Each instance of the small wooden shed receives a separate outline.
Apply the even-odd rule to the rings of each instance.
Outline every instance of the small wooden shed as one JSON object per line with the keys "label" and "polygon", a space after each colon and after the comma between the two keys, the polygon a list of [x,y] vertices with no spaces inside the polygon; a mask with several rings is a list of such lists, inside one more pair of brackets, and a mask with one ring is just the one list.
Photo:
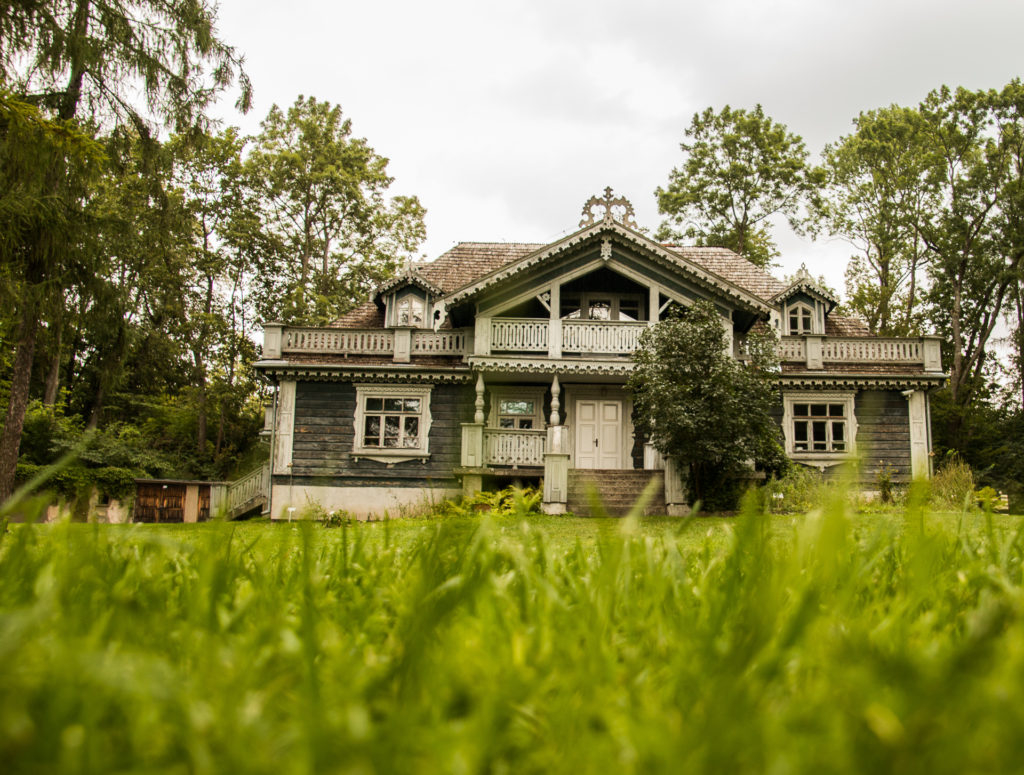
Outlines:
{"label": "small wooden shed", "polygon": [[192,480],[150,479],[137,479],[136,484],[136,494],[132,514],[132,521],[146,523],[190,523],[207,521],[212,514],[216,515],[225,502],[228,483]]}

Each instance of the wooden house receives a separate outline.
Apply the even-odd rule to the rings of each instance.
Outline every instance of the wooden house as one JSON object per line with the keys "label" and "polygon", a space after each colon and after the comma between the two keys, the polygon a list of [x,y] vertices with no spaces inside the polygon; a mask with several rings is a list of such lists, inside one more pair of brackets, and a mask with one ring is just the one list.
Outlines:
{"label": "wooden house", "polygon": [[805,272],[788,285],[727,249],[672,246],[658,243],[636,229],[630,204],[608,192],[587,202],[579,230],[550,244],[460,243],[430,263],[414,266],[377,289],[370,300],[324,329],[265,324],[263,357],[256,367],[278,388],[269,421],[272,429],[271,513],[284,518],[315,502],[328,510],[343,509],[358,516],[415,511],[424,503],[516,480],[543,482],[543,506],[548,513],[586,512],[582,484],[592,480],[610,503],[626,502],[653,477],[664,485],[651,509],[671,513],[686,511],[680,475],[635,429],[631,395],[625,387],[639,335],[673,307],[707,298],[717,307],[734,357],[743,357],[745,337],[755,325],[769,325],[779,333],[782,365],[779,415],[788,456],[802,464],[826,470],[859,455],[867,482],[884,465],[901,481],[930,474],[929,392],[944,383],[938,337],[886,338],[871,336],[863,322],[834,314],[837,300]]}

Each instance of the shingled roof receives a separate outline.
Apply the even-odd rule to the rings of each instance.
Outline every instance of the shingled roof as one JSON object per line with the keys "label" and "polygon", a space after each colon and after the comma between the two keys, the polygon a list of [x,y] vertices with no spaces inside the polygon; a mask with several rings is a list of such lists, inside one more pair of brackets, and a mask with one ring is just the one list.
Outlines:
{"label": "shingled roof", "polygon": [[[547,246],[542,243],[461,242],[451,248],[432,262],[418,266],[416,272],[447,295],[503,267]],[[718,276],[758,298],[766,301],[787,287],[784,283],[729,249],[717,247],[691,247],[664,245],[666,250]],[[348,328],[383,327],[383,314],[374,302],[366,302],[333,322],[332,327]]]}

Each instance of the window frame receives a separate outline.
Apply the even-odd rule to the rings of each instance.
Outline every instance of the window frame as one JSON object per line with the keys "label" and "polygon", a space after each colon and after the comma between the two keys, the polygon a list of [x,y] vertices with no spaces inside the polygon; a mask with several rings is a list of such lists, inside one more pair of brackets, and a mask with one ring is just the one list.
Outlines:
{"label": "window frame", "polygon": [[[787,457],[799,462],[809,462],[827,466],[837,464],[855,456],[856,452],[857,422],[855,411],[855,401],[856,391],[799,391],[783,394],[784,413],[782,423]],[[823,450],[796,450],[795,423],[799,419],[794,412],[796,404],[842,404],[844,408],[845,440],[846,449],[841,451]],[[835,422],[826,416],[822,418],[828,422]],[[813,419],[813,415],[808,414],[807,419]],[[831,433],[830,426],[826,432]]]}
{"label": "window frame", "polygon": [[[356,384],[356,404],[353,423],[354,433],[352,454],[353,460],[368,459],[391,464],[416,459],[424,460],[429,457],[429,433],[432,420],[430,406],[432,385],[424,385]],[[364,429],[367,415],[378,414],[376,411],[367,411],[366,406],[369,398],[393,399],[398,398],[420,399],[419,426],[418,446],[414,447],[390,447],[364,446]],[[406,417],[415,415],[404,413],[398,416]],[[382,410],[379,414],[386,415],[386,411]]]}
{"label": "window frame", "polygon": [[[490,413],[488,427],[492,429],[503,430],[544,430],[546,427],[544,411],[544,403],[546,388],[514,387],[497,387],[491,389]],[[500,407],[501,400],[514,400],[517,399],[534,400],[534,414],[529,416],[534,420],[534,427],[530,429],[512,428],[501,428],[500,423],[501,418]],[[518,417],[526,418],[527,414]]]}
{"label": "window frame", "polygon": [[[786,313],[786,327],[789,335],[803,336],[817,333],[816,316],[816,310],[805,302],[801,301],[787,306]],[[808,327],[805,331],[799,326],[795,330],[792,325],[792,315],[797,314],[800,321],[804,320],[805,316],[808,323]]]}

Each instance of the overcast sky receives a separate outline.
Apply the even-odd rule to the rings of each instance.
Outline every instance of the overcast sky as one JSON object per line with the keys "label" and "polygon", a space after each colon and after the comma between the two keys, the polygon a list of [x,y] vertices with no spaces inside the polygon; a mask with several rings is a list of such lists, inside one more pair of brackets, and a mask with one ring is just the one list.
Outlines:
{"label": "overcast sky", "polygon": [[[1024,2],[1009,0],[914,1],[894,0],[720,0],[716,2],[450,2],[443,0],[353,3],[306,0],[220,0],[220,37],[244,53],[255,90],[254,110],[244,118],[223,105],[223,119],[253,133],[273,103],[288,107],[300,93],[341,105],[356,134],[389,159],[393,193],[416,194],[427,209],[428,239],[421,250],[432,259],[458,241],[548,242],[576,229],[584,200],[610,186],[633,201],[639,225],[654,228],[660,223],[653,192],[681,160],[679,142],[694,113],[710,106],[750,107],[760,102],[769,115],[803,137],[812,154],[851,130],[851,120],[861,111],[894,103],[912,105],[941,84],[994,89],[1024,74]],[[803,263],[841,290],[849,247],[841,242],[800,240],[783,226],[775,231],[783,254],[777,274],[792,273]]]}

